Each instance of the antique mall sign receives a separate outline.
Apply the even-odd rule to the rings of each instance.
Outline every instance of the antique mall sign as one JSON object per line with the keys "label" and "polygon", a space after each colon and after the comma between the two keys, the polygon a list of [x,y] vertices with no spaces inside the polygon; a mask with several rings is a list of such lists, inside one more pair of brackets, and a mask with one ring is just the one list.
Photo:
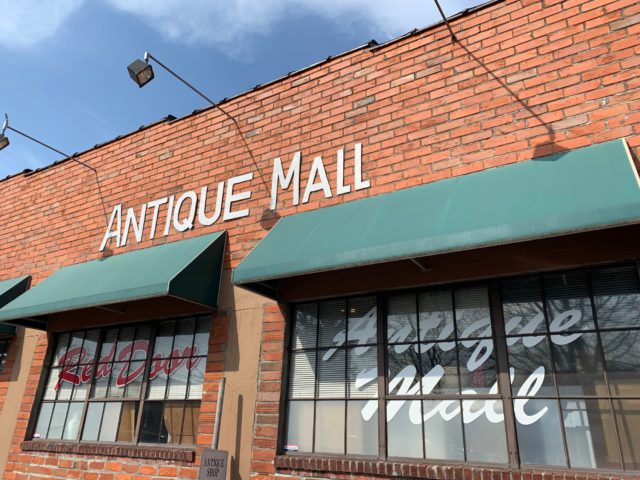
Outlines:
{"label": "antique mall sign", "polygon": [[[137,207],[123,208],[122,204],[118,204],[113,207],[108,226],[101,242],[100,251],[104,250],[110,240],[115,240],[115,247],[125,246],[130,239],[134,238],[136,242],[154,238],[158,235],[167,236],[173,231],[182,232],[192,229],[197,225],[209,226],[219,221],[226,221],[250,216],[250,208],[241,208],[237,204],[250,199],[252,195],[252,191],[248,184],[254,179],[254,173],[250,172],[218,182],[214,193],[209,191],[209,186],[202,186],[199,191],[189,190],[178,196],[172,195],[152,200]],[[270,210],[276,210],[279,190],[292,189],[293,205],[308,203],[312,194],[316,192],[322,192],[325,199],[369,188],[370,182],[362,178],[362,145],[358,143],[354,145],[353,182],[345,184],[345,154],[344,149],[337,150],[335,160],[337,173],[334,186],[329,180],[324,160],[320,155],[313,159],[307,179],[302,190],[301,167],[302,156],[300,151],[295,153],[286,171],[280,157],[274,158],[271,175]],[[146,229],[149,218],[151,224]],[[165,220],[159,223],[159,217]]]}

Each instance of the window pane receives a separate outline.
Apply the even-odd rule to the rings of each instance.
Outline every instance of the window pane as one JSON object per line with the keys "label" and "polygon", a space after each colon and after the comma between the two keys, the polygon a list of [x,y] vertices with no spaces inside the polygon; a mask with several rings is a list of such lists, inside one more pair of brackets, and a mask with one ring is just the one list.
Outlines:
{"label": "window pane", "polygon": [[377,349],[376,347],[366,347],[364,352],[360,353],[360,348],[356,347],[347,349],[348,359],[347,371],[348,383],[348,396],[352,398],[363,397],[376,397],[378,393]]}
{"label": "window pane", "polygon": [[328,453],[344,454],[345,407],[345,401],[320,401],[316,403],[315,447],[315,452]]}
{"label": "window pane", "polygon": [[41,438],[47,438],[47,432],[51,418],[54,406],[54,403],[47,402],[41,404],[40,412],[36,426],[33,436],[34,439]]}
{"label": "window pane", "polygon": [[10,341],[0,341],[0,372],[3,370],[6,362],[6,358],[8,354],[9,342]]}
{"label": "window pane", "polygon": [[160,443],[175,444],[179,444],[180,440],[185,406],[185,402],[166,402],[164,406],[164,411],[163,415],[164,425],[167,433],[166,436],[161,435]]}
{"label": "window pane", "polygon": [[624,468],[628,470],[640,470],[640,400],[615,400],[614,407],[623,456]]}
{"label": "window pane", "polygon": [[596,333],[577,333],[579,337],[567,344],[558,344],[557,336],[551,336],[554,353],[554,359],[556,366],[558,388],[561,396],[607,395],[607,390],[605,385],[599,345]]}
{"label": "window pane", "polygon": [[454,321],[451,290],[444,291],[424,292],[418,295],[419,320],[420,340],[441,340],[453,338],[454,334]]}
{"label": "window pane", "polygon": [[483,400],[463,400],[462,402],[467,458],[469,462],[506,463],[508,459],[507,451],[503,409],[501,401]]}
{"label": "window pane", "polygon": [[513,403],[516,422],[520,460],[523,465],[543,465],[566,466],[563,442],[558,410],[557,400],[535,400],[515,399]]}
{"label": "window pane", "polygon": [[134,438],[135,425],[138,408],[138,402],[123,402],[116,440],[124,442],[132,442]]}
{"label": "window pane", "polygon": [[377,341],[376,331],[377,325],[377,305],[375,297],[362,297],[348,300],[349,313],[348,317],[348,343],[361,345],[364,344],[375,344]]}
{"label": "window pane", "polygon": [[104,408],[104,403],[100,402],[92,402],[88,405],[84,428],[83,429],[82,439],[86,441],[97,441]]}
{"label": "window pane", "polygon": [[455,292],[456,320],[458,332],[458,338],[469,338],[488,337],[492,335],[488,297],[488,292],[486,287],[475,287],[457,290]]}
{"label": "window pane", "polygon": [[172,356],[179,357],[190,355],[195,333],[195,319],[192,318],[188,319],[180,320],[176,322],[175,338],[173,348]]}
{"label": "window pane", "polygon": [[54,350],[53,361],[53,365],[62,365],[67,349],[70,338],[70,333],[59,334],[57,341],[56,346]]}
{"label": "window pane", "polygon": [[65,420],[69,405],[69,403],[65,402],[60,402],[55,404],[52,415],[49,429],[48,433],[47,438],[52,439],[61,439],[62,437]]}
{"label": "window pane", "polygon": [[635,265],[629,267],[611,268],[594,271],[592,276],[593,286],[593,292],[598,319],[599,328],[627,328],[640,326],[640,283]]}
{"label": "window pane", "polygon": [[106,331],[101,348],[101,351],[99,361],[102,362],[108,362],[114,360],[116,349],[116,341],[118,332],[118,328],[111,328]]}
{"label": "window pane", "polygon": [[196,330],[194,340],[194,350],[193,354],[196,355],[206,356],[208,352],[209,334],[211,328],[210,325],[210,320],[207,318],[198,318],[196,326]]}
{"label": "window pane", "polygon": [[417,314],[416,313],[416,298],[414,294],[396,295],[389,297],[387,307],[387,338],[389,343],[396,343],[409,342],[418,340]]}
{"label": "window pane", "polygon": [[640,331],[636,330],[620,331],[602,332],[601,336],[604,352],[607,371],[607,376],[612,395],[627,396],[640,396],[640,377],[638,373],[640,369]]}
{"label": "window pane", "polygon": [[346,300],[339,300],[320,303],[319,310],[320,317],[319,321],[320,323],[318,335],[319,335],[318,342],[320,347],[327,346],[339,346],[344,345],[346,338]]}
{"label": "window pane", "polygon": [[420,395],[420,380],[421,376],[420,369],[420,357],[418,343],[411,345],[396,345],[388,347],[387,364],[388,369],[387,371],[388,391],[390,394],[403,395]]}
{"label": "window pane", "polygon": [[172,372],[169,377],[167,391],[167,399],[186,399],[188,376],[188,371],[186,367],[186,359],[171,359],[171,368]]}
{"label": "window pane", "polygon": [[160,371],[155,377],[150,376],[149,384],[147,388],[147,398],[154,400],[160,400],[164,399],[166,394],[167,380],[168,378],[164,371]]}
{"label": "window pane", "polygon": [[477,393],[489,393],[491,389],[495,386],[493,393],[498,393],[497,386],[497,373],[496,360],[494,352],[492,339],[483,339],[481,340],[464,340],[460,342],[459,351],[461,386],[462,390],[469,389],[473,390]]}
{"label": "window pane", "polygon": [[547,305],[549,316],[549,332],[558,332],[595,329],[593,319],[591,302],[589,296],[589,288],[585,272],[572,273],[547,275],[544,279],[544,286],[547,299]]}
{"label": "window pane", "polygon": [[94,381],[93,398],[104,398],[107,396],[109,379],[111,375],[112,364],[104,363],[99,363],[96,367],[96,371]]}
{"label": "window pane", "polygon": [[313,398],[315,395],[315,374],[316,352],[298,352],[291,355],[290,375],[289,394],[290,398]]}
{"label": "window pane", "polygon": [[81,331],[79,332],[73,332],[71,335],[71,341],[69,345],[64,363],[68,365],[75,365],[79,363],[82,356],[82,348],[85,332]]}
{"label": "window pane", "polygon": [[421,402],[418,400],[412,401],[396,400],[387,402],[387,448],[388,456],[393,457],[400,457],[423,458],[422,435],[422,421]]}
{"label": "window pane", "polygon": [[124,396],[128,398],[139,398],[141,393],[143,377],[144,376],[145,362],[143,361],[134,361],[129,364],[126,380],[126,385],[124,393]]}
{"label": "window pane", "polygon": [[114,442],[116,439],[122,405],[122,402],[107,402],[105,404],[99,437],[99,441]]}
{"label": "window pane", "polygon": [[505,325],[505,331],[507,335],[537,333],[547,331],[546,327],[543,308],[541,283],[538,277],[530,277],[505,281],[502,284],[502,291],[503,313]]}
{"label": "window pane", "polygon": [[62,376],[58,379],[59,383],[59,387],[57,393],[57,400],[71,400],[74,385],[71,376],[77,375],[77,371],[78,367],[69,366],[65,366],[62,370],[57,372]]}
{"label": "window pane", "polygon": [[620,459],[616,437],[616,432],[609,400],[562,400],[562,406],[565,432],[569,454],[570,466],[576,468],[589,468],[620,469]]}
{"label": "window pane", "polygon": [[318,363],[318,397],[340,397],[344,398],[346,394],[346,362],[346,353],[344,349],[335,350],[331,357],[327,358],[326,352],[322,351],[318,352],[320,359]]}
{"label": "window pane", "polygon": [[311,304],[301,305],[296,308],[293,336],[293,349],[303,349],[316,348],[317,324],[317,307],[315,303]]}
{"label": "window pane", "polygon": [[108,397],[113,397],[120,398],[124,396],[124,383],[126,379],[129,367],[129,363],[119,362],[112,365],[111,373],[109,382],[109,386]]}
{"label": "window pane", "polygon": [[64,430],[63,439],[68,440],[75,440],[77,437],[80,425],[82,412],[84,404],[81,402],[72,402],[69,407],[65,426]]}
{"label": "window pane", "polygon": [[161,435],[166,439],[167,433],[164,423],[163,416],[163,402],[145,402],[142,418],[142,423],[140,429],[139,442],[144,443],[158,443]]}
{"label": "window pane", "polygon": [[188,396],[189,399],[201,399],[202,395],[206,362],[206,358],[196,358],[191,360],[191,367],[189,379]]}
{"label": "window pane", "polygon": [[[78,385],[74,386],[72,397],[73,400],[85,400],[88,396],[90,385],[90,381],[87,382],[83,382]],[[79,369],[85,368],[89,368],[88,375],[91,376],[91,366],[84,366]],[[79,376],[83,374],[82,372],[79,372]]]}
{"label": "window pane", "polygon": [[313,452],[313,431],[314,405],[314,401],[290,401],[288,405],[287,432],[285,446],[285,450],[292,451]]}
{"label": "window pane", "polygon": [[44,396],[44,400],[55,400],[57,393],[57,384],[59,380],[60,374],[62,370],[61,368],[51,368],[45,389]]}
{"label": "window pane", "polygon": [[148,353],[149,347],[149,341],[151,333],[151,326],[143,326],[145,325],[136,327],[135,340],[132,352],[131,359],[141,361],[146,359]]}
{"label": "window pane", "polygon": [[196,443],[198,430],[200,407],[199,402],[188,402],[185,409],[182,432],[182,437],[180,441],[180,445],[195,445]]}
{"label": "window pane", "polygon": [[85,364],[90,364],[94,362],[95,358],[98,340],[100,331],[98,330],[91,330],[86,332],[83,345],[84,354],[82,358],[80,359],[80,363]]}
{"label": "window pane", "polygon": [[369,402],[367,401],[349,401],[347,404],[347,454],[360,455],[378,455],[378,417],[376,409],[369,411],[365,408]]}
{"label": "window pane", "polygon": [[154,352],[153,356],[155,359],[157,354],[161,358],[167,358],[171,356],[176,322],[169,321],[171,322],[162,322],[157,329],[154,347]]}
{"label": "window pane", "polygon": [[425,445],[426,458],[438,460],[464,460],[464,445],[462,431],[461,410],[460,401],[456,400],[448,400],[444,401],[434,400],[423,401]]}
{"label": "window pane", "polygon": [[135,327],[123,327],[119,329],[118,336],[115,361],[125,361],[131,359],[132,347],[132,343],[134,339],[135,333]]}
{"label": "window pane", "polygon": [[[518,342],[507,347],[509,367],[513,369],[512,394],[516,396],[532,397],[537,396],[557,396],[553,378],[553,371],[549,349],[549,338],[541,335],[541,341],[533,346],[531,340],[535,337],[512,337]],[[530,340],[529,346],[525,345],[526,340]]]}
{"label": "window pane", "polygon": [[444,350],[448,347],[450,342],[440,342],[438,343],[420,344],[423,380],[422,390],[424,395],[444,393],[449,394],[456,394],[460,392],[458,374],[458,370],[457,357],[455,349]]}

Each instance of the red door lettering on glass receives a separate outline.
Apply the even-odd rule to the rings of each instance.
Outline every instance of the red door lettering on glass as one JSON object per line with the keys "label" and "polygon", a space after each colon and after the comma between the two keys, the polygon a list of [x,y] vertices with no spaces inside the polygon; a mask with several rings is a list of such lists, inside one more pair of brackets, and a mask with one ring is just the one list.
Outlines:
{"label": "red door lettering on glass", "polygon": [[[123,387],[134,381],[143,374],[146,364],[144,360],[134,360],[137,354],[142,354],[146,358],[150,343],[145,339],[127,343],[116,355],[116,348],[115,343],[104,356],[100,358],[94,374],[93,358],[89,358],[89,351],[83,347],[75,347],[70,349],[58,358],[58,365],[63,367],[60,372],[53,390],[58,390],[62,382],[66,382],[77,385],[89,382],[93,378],[103,378],[108,379],[112,373],[112,362],[124,362],[121,367],[116,377],[116,387]],[[149,379],[152,380],[163,373],[169,377],[185,364],[188,371],[194,369],[200,362],[202,358],[163,358],[162,353],[157,353],[152,357]],[[190,357],[198,354],[198,346],[186,346],[181,350],[176,347],[171,353],[170,357]],[[86,365],[77,364],[90,363]]]}

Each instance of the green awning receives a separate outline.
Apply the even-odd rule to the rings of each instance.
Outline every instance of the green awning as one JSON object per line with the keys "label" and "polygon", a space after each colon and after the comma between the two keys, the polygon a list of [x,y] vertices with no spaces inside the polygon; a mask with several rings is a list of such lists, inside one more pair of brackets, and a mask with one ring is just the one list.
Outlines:
{"label": "green awning", "polygon": [[625,140],[617,140],[576,150],[470,174],[282,218],[233,272],[233,283],[268,294],[274,287],[271,280],[404,259],[412,259],[437,254],[516,242],[635,223],[640,222],[640,189],[638,175]]}
{"label": "green awning", "polygon": [[[0,307],[4,306],[18,297],[28,290],[31,278],[32,276],[28,275],[6,280],[0,282]],[[0,324],[0,336],[14,336],[16,332],[16,327],[12,325]]]}
{"label": "green awning", "polygon": [[209,309],[217,308],[226,236],[225,231],[129,252],[62,268],[22,295],[0,309],[0,322],[8,321],[12,323],[46,327],[47,315],[95,307],[101,308],[129,302],[165,297],[170,297],[200,305]]}

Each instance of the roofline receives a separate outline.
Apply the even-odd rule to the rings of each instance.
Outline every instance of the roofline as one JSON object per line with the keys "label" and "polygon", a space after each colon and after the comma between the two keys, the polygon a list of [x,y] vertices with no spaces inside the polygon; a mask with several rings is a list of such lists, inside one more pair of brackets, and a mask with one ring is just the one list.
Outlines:
{"label": "roofline", "polygon": [[[26,169],[21,172],[8,175],[0,180],[0,184],[15,177],[22,175],[26,177],[41,172],[102,147],[123,139],[161,124],[170,124],[187,119],[204,112],[226,104],[250,93],[261,90],[314,69],[332,61],[366,49],[372,52],[376,52],[406,39],[446,25],[444,19],[427,26],[414,29],[402,35],[389,40],[380,44],[374,39],[362,45],[335,55],[331,55],[322,60],[297,70],[288,73],[266,83],[257,85],[250,89],[241,92],[233,96],[224,98],[217,102],[216,106],[210,105],[193,111],[180,117],[176,117],[170,114],[157,121],[142,125],[135,130],[124,133],[101,143],[96,144],[92,147],[72,154],[70,157],[57,160],[49,164],[34,170]],[[454,21],[493,5],[507,0],[488,0],[487,2],[471,7],[447,17],[448,22]]]}

